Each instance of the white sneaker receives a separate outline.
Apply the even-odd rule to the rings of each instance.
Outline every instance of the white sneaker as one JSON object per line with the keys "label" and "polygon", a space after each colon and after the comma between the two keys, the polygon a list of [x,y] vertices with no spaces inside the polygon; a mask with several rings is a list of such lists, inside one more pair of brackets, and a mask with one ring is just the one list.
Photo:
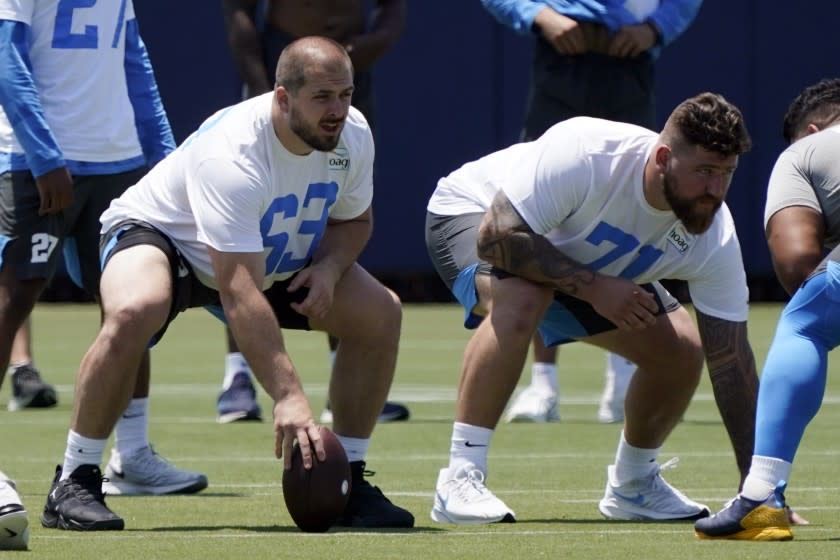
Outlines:
{"label": "white sneaker", "polygon": [[560,418],[558,410],[558,394],[549,388],[530,386],[519,393],[510,406],[505,416],[505,421],[509,423],[514,422],[531,422],[536,423],[559,422]]}
{"label": "white sneaker", "polygon": [[608,479],[604,497],[599,503],[599,510],[606,518],[618,520],[694,520],[711,515],[706,505],[695,502],[670,485],[662,477],[659,471],[674,467],[678,461],[676,457],[660,466],[658,464],[652,474],[642,479],[635,480],[619,485],[615,478],[615,465],[608,466]]}
{"label": "white sneaker", "polygon": [[106,468],[102,485],[103,493],[110,495],[151,495],[196,493],[207,487],[208,483],[207,477],[203,474],[179,469],[158,455],[151,446],[146,446],[134,454],[124,457],[112,450],[111,458]]}
{"label": "white sneaker", "polygon": [[433,507],[430,514],[432,520],[442,523],[465,524],[485,524],[499,522],[515,522],[515,514],[484,485],[485,474],[473,464],[467,464],[459,468],[452,476],[449,468],[441,469],[438,477]]}
{"label": "white sneaker", "polygon": [[14,482],[0,471],[0,550],[27,550],[29,538],[28,518],[27,513],[16,490]]}
{"label": "white sneaker", "polygon": [[610,353],[608,357],[608,364],[605,374],[605,386],[600,401],[598,413],[598,421],[602,423],[621,423],[624,419],[624,404],[629,385],[636,368],[635,364],[619,355]]}

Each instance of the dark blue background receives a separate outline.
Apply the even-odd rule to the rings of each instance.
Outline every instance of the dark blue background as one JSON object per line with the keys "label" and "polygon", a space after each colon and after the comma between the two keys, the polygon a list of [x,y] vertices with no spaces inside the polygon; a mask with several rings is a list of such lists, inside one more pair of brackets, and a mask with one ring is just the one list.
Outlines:
{"label": "dark blue background", "polygon": [[[370,269],[383,276],[431,276],[432,270],[423,242],[424,206],[438,179],[464,163],[515,141],[523,114],[530,68],[531,38],[519,36],[494,22],[477,0],[421,0],[410,2],[406,32],[396,47],[383,58],[375,70],[377,105],[377,157],[374,235],[361,260]],[[743,157],[728,197],[737,225],[747,270],[753,286],[753,296],[760,296],[774,280],[763,232],[764,189],[775,158],[782,149],[781,120],[789,102],[805,86],[821,78],[840,76],[835,28],[840,18],[840,1],[814,0],[800,4],[762,0],[706,0],[692,27],[663,53],[658,68],[657,96],[660,124],[678,102],[703,90],[720,92],[742,109],[754,139],[754,150]],[[140,29],[152,58],[163,99],[178,140],[182,140],[210,113],[239,99],[240,89],[226,41],[219,3],[206,0],[143,0],[135,3]]]}

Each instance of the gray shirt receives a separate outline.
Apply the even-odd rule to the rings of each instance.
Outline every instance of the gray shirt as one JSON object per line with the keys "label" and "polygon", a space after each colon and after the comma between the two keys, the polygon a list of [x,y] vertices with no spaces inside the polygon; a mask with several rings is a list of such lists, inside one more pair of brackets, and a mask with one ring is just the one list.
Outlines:
{"label": "gray shirt", "polygon": [[823,131],[809,135],[799,140],[786,149],[779,157],[773,169],[769,182],[764,217],[765,227],[772,216],[781,209],[792,206],[802,206],[811,208],[823,215],[825,226],[825,246],[831,248],[837,246],[840,241],[840,125],[836,125]]}

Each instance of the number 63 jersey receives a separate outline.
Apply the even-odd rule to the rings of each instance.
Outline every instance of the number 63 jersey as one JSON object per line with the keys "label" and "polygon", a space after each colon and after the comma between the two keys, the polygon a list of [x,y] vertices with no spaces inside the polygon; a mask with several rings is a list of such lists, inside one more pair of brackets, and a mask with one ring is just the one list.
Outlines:
{"label": "number 63 jersey", "polygon": [[732,217],[724,203],[716,213],[711,227],[702,234],[690,235],[673,212],[655,209],[645,199],[643,175],[646,163],[658,140],[658,134],[638,126],[579,116],[557,124],[535,141],[517,144],[465,165],[441,180],[427,208],[431,212],[442,216],[487,211],[497,191],[502,190],[518,213],[534,232],[545,236],[562,253],[603,274],[627,278],[639,284],[666,279],[686,280],[695,308],[706,314],[731,321],[746,321],[748,311],[748,294],[741,252]]}
{"label": "number 63 jersey", "polygon": [[264,253],[266,266],[263,289],[289,277],[308,263],[320,243],[328,220],[350,220],[362,214],[371,205],[374,147],[371,133],[363,114],[351,107],[337,146],[331,152],[313,151],[306,155],[292,154],[279,142],[270,117],[275,93],[270,92],[221,110],[209,118],[178,148],[119,198],[114,200],[101,219],[104,231],[123,220],[143,220],[166,234],[192,266],[198,278],[207,286],[216,288],[207,246],[221,252]]}

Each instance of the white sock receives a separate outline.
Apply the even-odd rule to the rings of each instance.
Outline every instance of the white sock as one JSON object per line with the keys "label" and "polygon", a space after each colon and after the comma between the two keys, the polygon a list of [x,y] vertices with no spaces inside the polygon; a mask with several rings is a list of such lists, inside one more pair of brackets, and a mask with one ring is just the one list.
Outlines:
{"label": "white sock", "polygon": [[251,374],[250,369],[243,355],[239,352],[232,352],[225,355],[225,374],[222,389],[226,390],[231,386],[235,373],[244,372],[249,375]]}
{"label": "white sock", "polygon": [[85,465],[92,464],[98,466],[102,463],[103,454],[108,439],[93,439],[82,436],[70,429],[68,435],[64,461],[60,480],[64,480],[70,477],[74,470],[81,465]]}
{"label": "white sock", "polygon": [[116,453],[122,456],[126,456],[149,445],[148,432],[148,414],[149,398],[133,398],[116,424],[114,446]]}
{"label": "white sock", "polygon": [[750,470],[744,482],[741,495],[751,500],[764,501],[774,491],[779,481],[788,481],[792,468],[792,464],[781,459],[770,457],[753,455]]}
{"label": "white sock", "polygon": [[451,442],[449,468],[453,472],[465,464],[473,464],[486,475],[487,471],[487,458],[489,446],[494,430],[458,422],[454,422]]}
{"label": "white sock", "polygon": [[370,444],[370,438],[353,438],[336,434],[336,436],[346,452],[349,462],[364,461]]}
{"label": "white sock", "polygon": [[630,481],[646,477],[650,475],[656,468],[656,460],[659,454],[661,448],[650,449],[640,448],[630,445],[626,440],[622,429],[619,445],[615,457],[615,472],[616,482],[620,485]]}
{"label": "white sock", "polygon": [[334,366],[336,357],[337,350],[330,350],[328,359],[329,363],[330,370],[331,372]]}
{"label": "white sock", "polygon": [[537,388],[545,389],[554,393],[558,393],[558,385],[557,368],[554,363],[535,362],[532,366],[531,377],[531,386]]}

